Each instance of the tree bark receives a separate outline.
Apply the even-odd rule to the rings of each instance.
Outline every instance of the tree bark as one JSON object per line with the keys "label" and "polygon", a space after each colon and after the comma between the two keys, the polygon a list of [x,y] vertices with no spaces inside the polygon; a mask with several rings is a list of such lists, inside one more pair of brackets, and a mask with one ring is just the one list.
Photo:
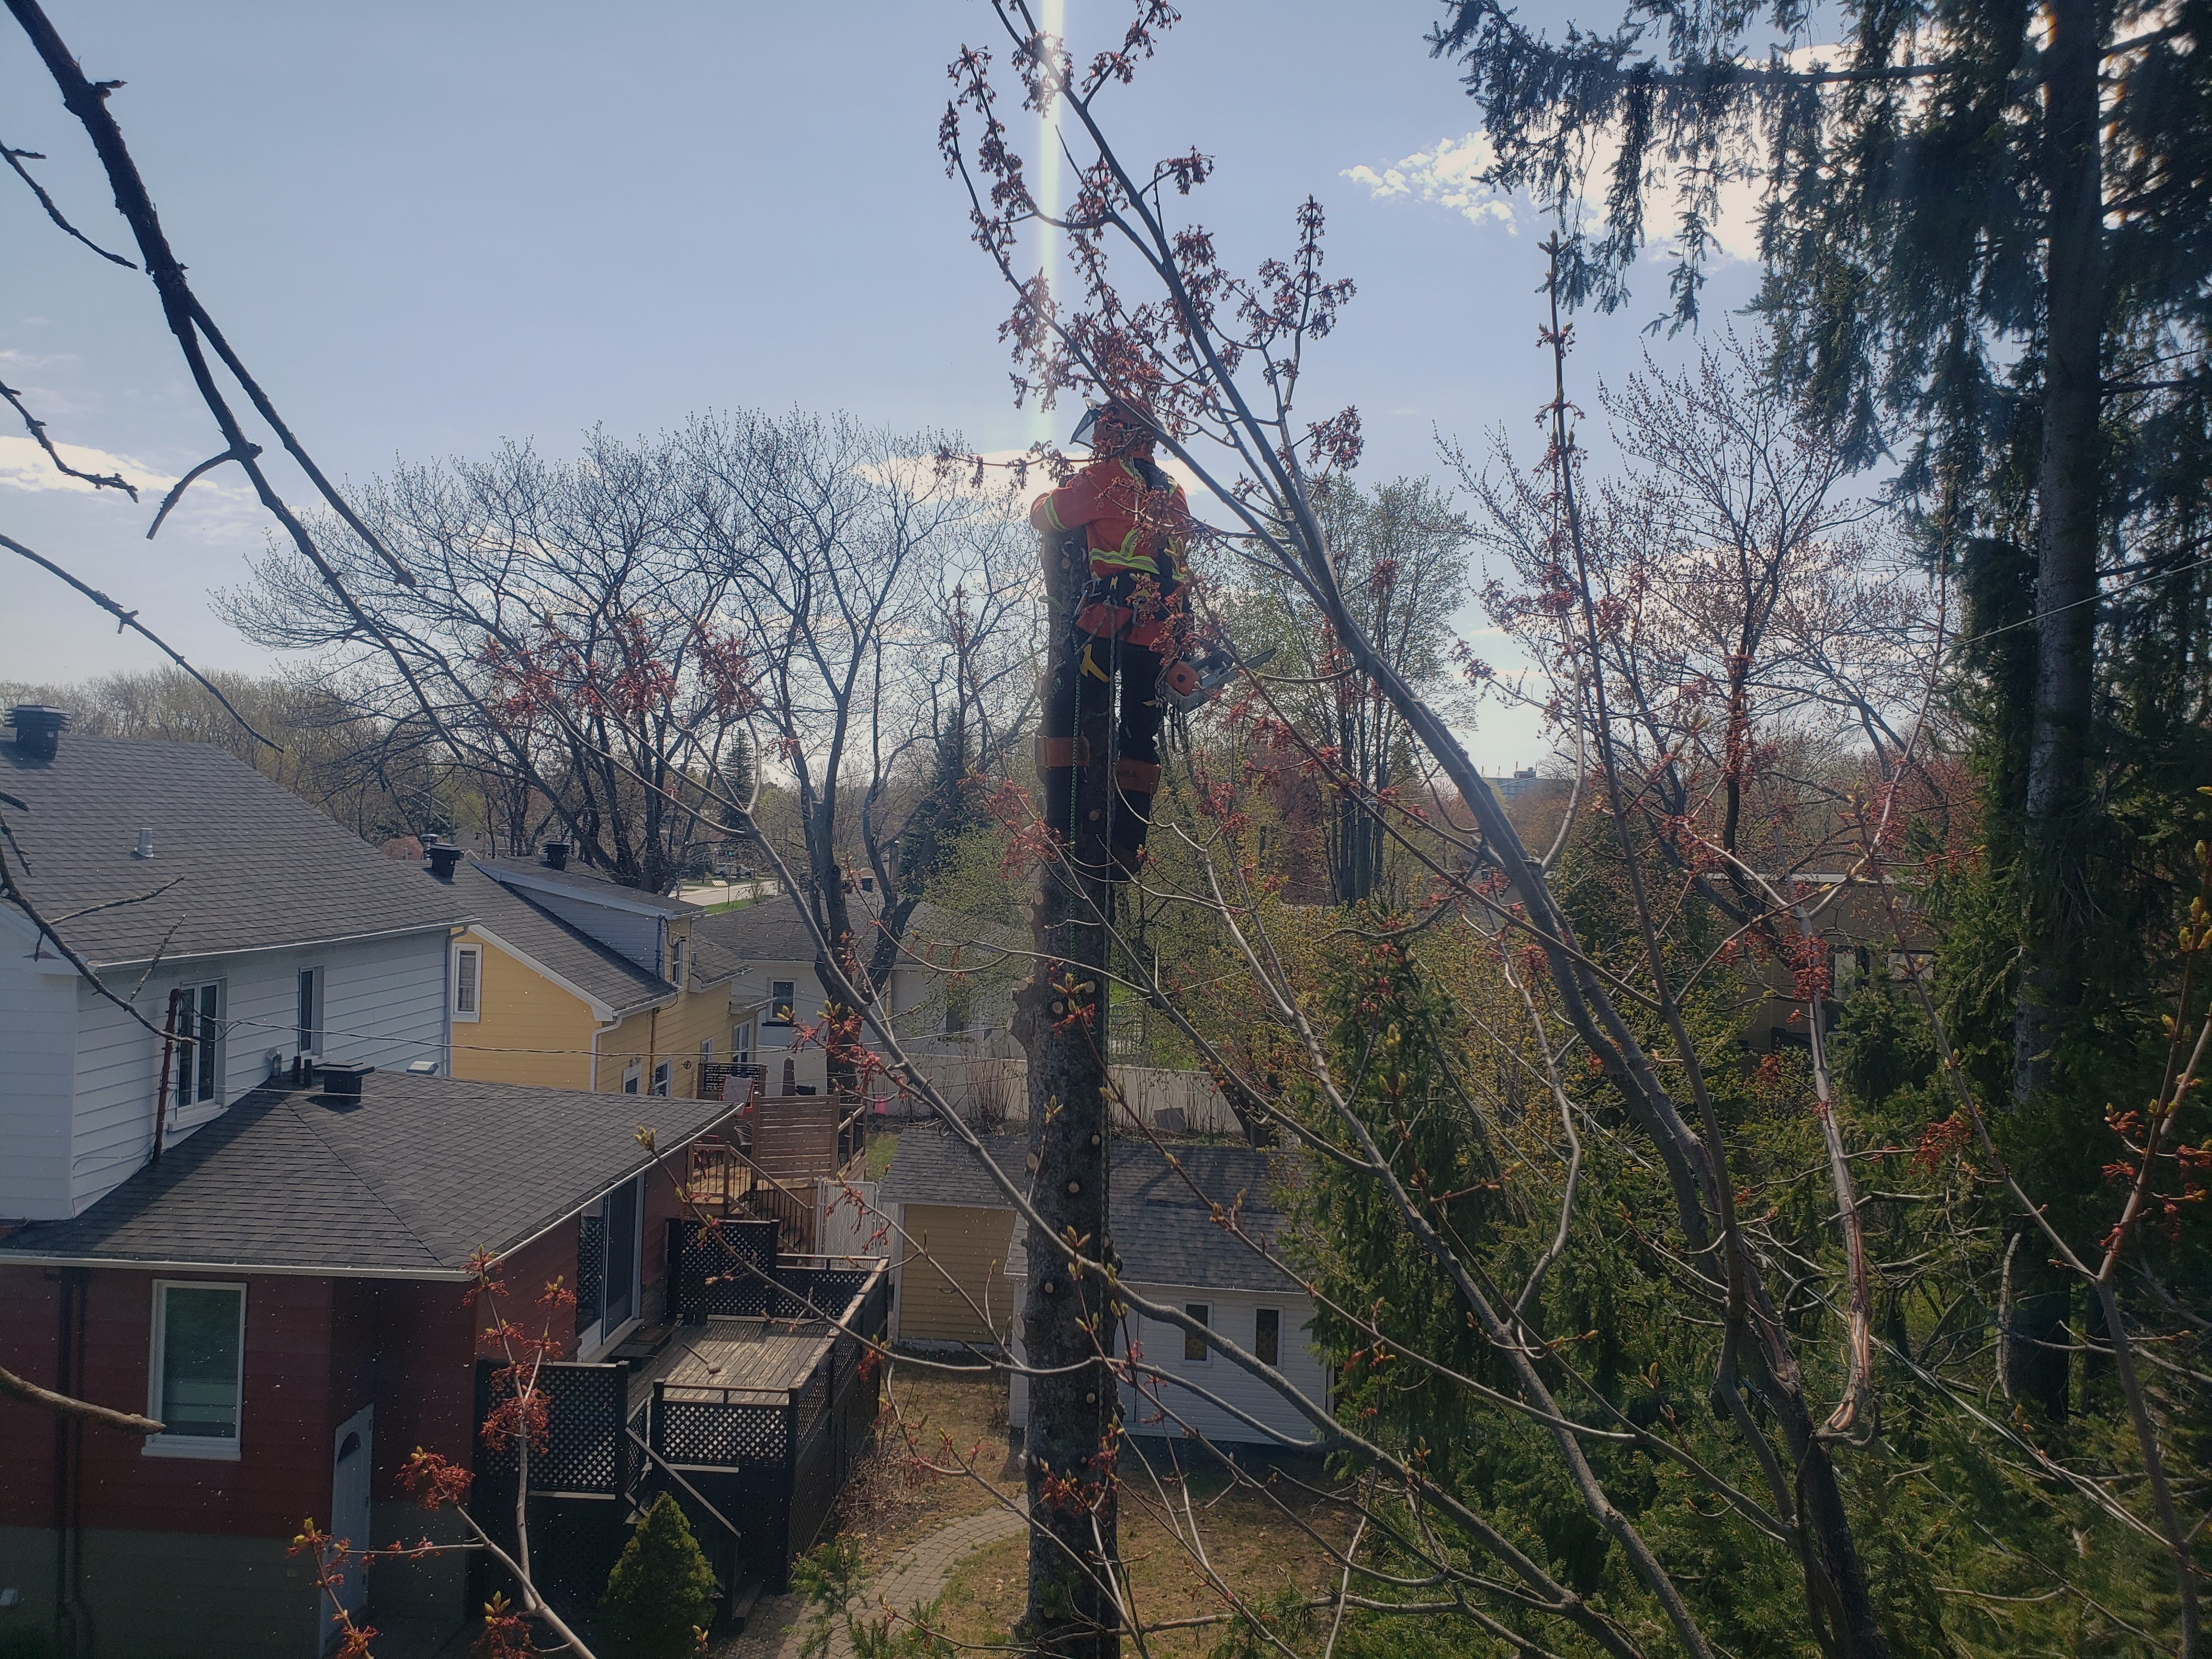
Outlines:
{"label": "tree bark", "polygon": [[[1119,1399],[1109,1361],[1119,1322],[1103,1276],[1072,1274],[1053,1239],[1071,1239],[1094,1260],[1114,1261],[1107,1234],[1109,1141],[1106,1092],[1109,835],[1112,770],[1108,760],[1113,689],[1083,686],[1075,730],[1094,763],[1073,769],[1073,832],[1065,860],[1045,863],[1032,919],[1037,969],[1017,994],[1013,1029],[1027,1055],[1030,1157],[1034,1206],[1049,1228],[1030,1227],[1021,1333],[1027,1364],[1059,1374],[1031,1376],[1024,1468],[1030,1524],[1027,1606],[1019,1637],[1039,1651],[1073,1659],[1115,1659],[1118,1653],[1116,1490]],[[1047,677],[1078,675],[1067,627],[1055,620]]]}
{"label": "tree bark", "polygon": [[2105,292],[2099,101],[2098,9],[2094,0],[2053,0],[2051,46],[2045,56],[2044,164],[2048,198],[2044,419],[2039,465],[2035,690],[2025,806],[2027,932],[2015,1017],[2013,1104],[2021,1108],[2050,1082],[2051,1043],[2076,991],[2072,963],[2079,933],[2079,908],[2069,896],[2087,812],[2100,494],[2098,474],[2100,354]]}

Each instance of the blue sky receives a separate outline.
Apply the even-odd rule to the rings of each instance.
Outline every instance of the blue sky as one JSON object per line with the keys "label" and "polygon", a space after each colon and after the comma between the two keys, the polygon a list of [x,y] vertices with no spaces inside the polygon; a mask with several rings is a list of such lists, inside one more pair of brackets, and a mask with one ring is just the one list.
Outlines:
{"label": "blue sky", "polygon": [[[327,471],[343,478],[525,437],[558,454],[594,422],[624,434],[672,426],[708,406],[842,408],[902,428],[953,427],[980,449],[1017,447],[1035,433],[1012,403],[996,325],[1006,307],[934,151],[951,58],[996,27],[983,0],[806,5],[641,3],[620,8],[488,0],[342,5],[227,0],[47,0],[50,14],[94,78],[126,81],[112,104],[200,295]],[[1547,372],[1534,343],[1542,229],[1525,215],[1452,202],[1454,150],[1475,124],[1451,70],[1427,56],[1428,0],[1191,0],[1158,58],[1103,106],[1131,154],[1204,149],[1219,166],[1192,208],[1242,268],[1287,245],[1294,206],[1312,193],[1329,210],[1329,273],[1354,277],[1360,293],[1310,376],[1311,412],[1358,404],[1370,439],[1364,477],[1437,471],[1432,431],[1476,440],[1501,421],[1529,448]],[[27,191],[0,176],[0,378],[25,392],[57,440],[123,458],[128,476],[171,478],[219,447],[142,276],[104,264],[48,227]],[[0,440],[0,527],[143,611],[198,662],[253,669],[266,660],[208,612],[208,591],[240,580],[265,527],[234,472],[144,541],[153,504],[48,486],[9,426]],[[106,245],[132,252],[83,138],[19,34],[0,31],[0,141],[48,154],[37,173],[81,228]],[[0,678],[66,679],[157,660],[38,572],[15,568],[0,609]],[[1638,328],[1665,303],[1663,273],[1651,266],[1629,315],[1583,321],[1579,374],[1619,379],[1646,343]],[[1491,720],[1471,736],[1486,768],[1536,762],[1541,745],[1524,722]],[[1066,0],[1069,39],[1085,53],[1123,27],[1127,0]],[[1715,273],[1713,314],[1748,297],[1753,272],[1739,262]]]}

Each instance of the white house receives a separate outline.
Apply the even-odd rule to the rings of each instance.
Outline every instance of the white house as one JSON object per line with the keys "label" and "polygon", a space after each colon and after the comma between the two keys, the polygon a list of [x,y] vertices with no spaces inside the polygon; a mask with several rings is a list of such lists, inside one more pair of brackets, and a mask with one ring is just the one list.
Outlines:
{"label": "white house", "polygon": [[[1109,1220],[1124,1281],[1147,1300],[1173,1305],[1237,1346],[1270,1363],[1309,1399],[1326,1408],[1330,1401],[1328,1370],[1310,1340],[1314,1306],[1297,1279],[1246,1241],[1264,1238],[1277,1256],[1287,1224],[1275,1196],[1290,1169],[1279,1155],[1238,1146],[1197,1142],[1170,1143],[1176,1167],[1147,1139],[1116,1139],[1113,1151]],[[902,1343],[1005,1346],[1021,1357],[1018,1310],[1026,1279],[1024,1232],[1006,1198],[963,1141],[941,1130],[920,1126],[905,1131],[875,1200],[894,1237],[894,1334]],[[1306,1444],[1322,1438],[1311,1422],[1269,1386],[1181,1327],[1130,1315],[1120,1343],[1147,1374],[1121,1391],[1124,1431],[1139,1436],[1200,1435],[1218,1444]],[[993,1163],[1018,1180],[1027,1180],[1025,1136],[984,1137]],[[1239,1206],[1243,1240],[1211,1219],[1208,1201]],[[1024,1427],[1028,1401],[1024,1377],[1011,1381],[1010,1423]]]}
{"label": "white house", "polygon": [[[23,707],[9,714],[14,740],[0,744],[0,791],[23,804],[7,807],[9,876],[47,926],[42,930],[18,903],[0,902],[0,1220],[58,1219],[79,1214],[149,1161],[158,1144],[174,1145],[302,1053],[391,1068],[448,1069],[450,934],[468,919],[453,889],[379,853],[288,791],[215,747],[70,735],[53,712]],[[142,1025],[102,994],[102,987],[144,1017]]]}
{"label": "white house", "polygon": [[[769,1088],[779,1088],[783,1063],[790,1059],[796,1084],[813,1089],[826,1087],[826,1057],[821,1044],[803,1042],[804,1032],[820,1023],[828,998],[817,972],[815,945],[793,896],[779,892],[750,902],[698,916],[692,924],[693,938],[738,963],[730,993],[732,1010],[759,1006],[757,1021],[738,1025],[738,1045],[751,1038],[750,1061],[766,1066]],[[894,965],[888,1006],[896,1017],[923,994],[929,975],[910,965]],[[855,943],[862,961],[867,961],[874,948],[873,919],[881,907],[875,893],[862,891],[848,897],[853,926],[864,933]]]}

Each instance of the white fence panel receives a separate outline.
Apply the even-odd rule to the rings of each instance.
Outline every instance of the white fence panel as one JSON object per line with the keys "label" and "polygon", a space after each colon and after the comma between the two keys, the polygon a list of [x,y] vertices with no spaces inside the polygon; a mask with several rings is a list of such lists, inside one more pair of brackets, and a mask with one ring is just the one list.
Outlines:
{"label": "white fence panel", "polygon": [[844,1182],[818,1176],[816,1184],[816,1249],[822,1255],[888,1257],[891,1253],[888,1219],[876,1210],[878,1182],[869,1181]]}
{"label": "white fence panel", "polygon": [[[1167,1132],[1237,1135],[1243,1127],[1229,1103],[1206,1073],[1115,1065],[1109,1073],[1123,1102],[1115,1113],[1117,1127],[1126,1131],[1142,1126]],[[909,1055],[928,1082],[967,1121],[988,1128],[1027,1121],[1026,1061],[942,1051]]]}

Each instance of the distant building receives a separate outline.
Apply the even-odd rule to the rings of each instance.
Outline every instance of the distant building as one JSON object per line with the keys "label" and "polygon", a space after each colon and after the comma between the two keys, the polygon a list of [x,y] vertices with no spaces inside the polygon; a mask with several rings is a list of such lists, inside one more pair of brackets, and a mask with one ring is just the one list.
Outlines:
{"label": "distant building", "polygon": [[1517,769],[1510,777],[1501,776],[1486,777],[1485,781],[1501,801],[1510,801],[1532,792],[1540,787],[1543,782],[1534,768]]}

